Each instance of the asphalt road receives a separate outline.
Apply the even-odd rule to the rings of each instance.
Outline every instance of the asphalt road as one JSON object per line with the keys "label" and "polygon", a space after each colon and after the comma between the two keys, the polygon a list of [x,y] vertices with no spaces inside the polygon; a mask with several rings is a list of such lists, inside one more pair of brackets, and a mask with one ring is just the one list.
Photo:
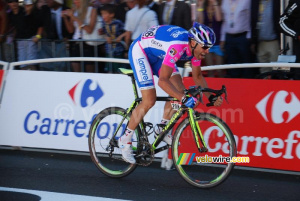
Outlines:
{"label": "asphalt road", "polygon": [[131,174],[125,178],[119,179],[113,179],[106,176],[99,172],[87,155],[80,155],[25,151],[16,151],[0,149],[0,201],[23,201],[48,200],[63,201],[70,200],[74,201],[79,200],[89,201],[98,200],[140,200],[144,201],[151,200],[159,201],[174,200],[240,200],[300,200],[300,176],[274,173],[268,173],[235,169],[229,178],[224,183],[217,187],[209,190],[195,188],[184,181],[175,170],[171,171],[167,171],[160,168],[158,162],[155,162],[151,165],[147,167],[139,167]]}

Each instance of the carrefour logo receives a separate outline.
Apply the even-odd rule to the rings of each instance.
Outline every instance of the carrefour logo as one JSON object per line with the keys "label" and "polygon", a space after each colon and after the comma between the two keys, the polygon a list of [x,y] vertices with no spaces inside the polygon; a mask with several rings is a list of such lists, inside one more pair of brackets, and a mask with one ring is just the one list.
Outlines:
{"label": "carrefour logo", "polygon": [[61,96],[65,96],[66,99],[68,99],[68,93],[75,106],[81,106],[80,110],[77,110],[82,112],[82,119],[78,120],[74,118],[74,114],[76,111],[76,108],[71,105],[67,103],[60,103],[54,108],[54,116],[48,113],[43,112],[38,109],[39,107],[28,112],[24,119],[24,130],[27,134],[31,134],[38,133],[42,135],[51,135],[55,136],[57,135],[68,136],[73,133],[76,137],[88,136],[88,130],[92,122],[96,115],[91,107],[101,99],[104,95],[103,91],[98,83],[98,82],[87,79],[88,80],[80,81],[77,83],[67,91],[62,91]]}
{"label": "carrefour logo", "polygon": [[[256,105],[257,110],[258,110],[266,122],[270,122],[270,121],[276,124],[287,123],[288,123],[296,117],[300,112],[300,102],[298,98],[293,92],[281,91],[277,92],[277,93],[273,91],[268,94],[258,103]],[[288,118],[283,118],[283,117],[286,112],[288,114]]]}
{"label": "carrefour logo", "polygon": [[[95,104],[104,94],[102,90],[97,82],[94,82],[90,79],[89,79],[85,81],[81,89],[80,90],[78,86],[81,82],[81,81],[76,84],[69,90],[69,94],[75,105],[79,104],[76,102],[79,102],[80,106],[84,108],[88,106],[91,106]],[[92,99],[92,101],[91,105],[88,105],[88,99]],[[75,96],[76,94],[79,95],[79,100],[76,100]],[[94,84],[94,90],[93,88],[92,84],[93,86]]]}

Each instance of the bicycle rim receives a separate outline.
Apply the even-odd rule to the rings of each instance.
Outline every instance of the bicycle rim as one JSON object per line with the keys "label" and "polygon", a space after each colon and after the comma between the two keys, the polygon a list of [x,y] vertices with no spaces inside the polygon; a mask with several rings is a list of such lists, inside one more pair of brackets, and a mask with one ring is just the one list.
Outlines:
{"label": "bicycle rim", "polygon": [[[209,188],[217,186],[226,180],[234,166],[234,163],[221,162],[223,157],[236,157],[236,144],[232,133],[227,125],[219,118],[211,114],[201,113],[195,119],[199,126],[203,135],[209,152],[200,153],[197,147],[189,122],[187,118],[180,124],[176,130],[173,141],[172,149],[174,164],[180,175],[191,185],[201,188]],[[216,157],[218,158],[211,158]]]}
{"label": "bicycle rim", "polygon": [[[136,164],[131,164],[126,162],[122,159],[121,150],[117,147],[117,142],[119,138],[124,132],[127,126],[130,117],[126,115],[126,110],[116,107],[112,107],[104,110],[99,113],[93,121],[89,133],[89,147],[90,155],[94,163],[98,169],[106,175],[110,177],[120,178],[128,175],[136,168]],[[116,130],[124,117],[126,117],[119,129],[115,137],[115,146],[111,146],[110,142],[113,136],[113,134]],[[133,147],[136,147],[138,137],[140,132],[139,127],[135,131],[135,135],[133,135]],[[110,157],[110,150],[113,149],[113,150]]]}

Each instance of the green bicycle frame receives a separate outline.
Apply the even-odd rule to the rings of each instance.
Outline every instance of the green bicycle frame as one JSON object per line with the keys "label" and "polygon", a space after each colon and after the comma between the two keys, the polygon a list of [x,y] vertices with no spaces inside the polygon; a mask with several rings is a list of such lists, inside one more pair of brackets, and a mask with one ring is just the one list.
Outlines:
{"label": "green bicycle frame", "polygon": [[[154,149],[155,154],[168,148],[169,148],[169,145],[167,145],[158,149],[157,148],[160,143],[163,139],[165,135],[169,132],[181,117],[188,111],[188,116],[189,120],[197,147],[200,152],[202,152],[202,147],[207,148],[206,144],[204,140],[203,135],[200,128],[198,124],[195,120],[196,117],[195,112],[193,109],[182,106],[172,117],[169,123],[164,127],[162,131],[159,135],[155,140],[152,145],[153,151]],[[132,112],[142,100],[138,95],[136,84],[133,75],[130,75],[131,79],[134,93],[135,99],[129,108],[127,109],[126,114],[123,114],[124,116],[122,120],[115,131],[112,139],[115,139],[114,138],[118,132],[124,121]],[[142,136],[139,137],[144,137],[145,140],[148,140],[147,136],[145,123],[143,119],[139,124],[142,130]],[[156,100],[159,101],[179,101],[175,98],[169,97],[157,97]]]}

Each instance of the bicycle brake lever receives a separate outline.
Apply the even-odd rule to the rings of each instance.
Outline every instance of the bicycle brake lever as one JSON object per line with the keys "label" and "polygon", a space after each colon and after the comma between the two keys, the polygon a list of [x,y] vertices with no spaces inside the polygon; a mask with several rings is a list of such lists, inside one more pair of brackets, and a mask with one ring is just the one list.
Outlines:
{"label": "bicycle brake lever", "polygon": [[227,91],[225,85],[223,85],[222,88],[223,92],[224,90],[225,98],[226,101],[229,105],[229,102],[227,98]]}
{"label": "bicycle brake lever", "polygon": [[204,104],[203,99],[203,94],[201,86],[199,86],[198,88],[200,99],[199,97],[199,101],[203,104]]}

